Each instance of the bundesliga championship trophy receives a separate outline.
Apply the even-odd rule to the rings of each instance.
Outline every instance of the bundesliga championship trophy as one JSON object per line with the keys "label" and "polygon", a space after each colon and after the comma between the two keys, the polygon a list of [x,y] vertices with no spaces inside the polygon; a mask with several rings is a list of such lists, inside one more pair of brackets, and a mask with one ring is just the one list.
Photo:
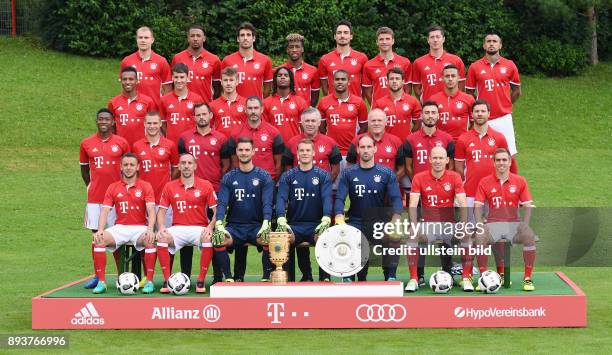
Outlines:
{"label": "bundesliga championship trophy", "polygon": [[271,262],[277,267],[271,274],[271,282],[274,284],[286,284],[288,281],[288,275],[287,271],[284,271],[282,267],[284,263],[288,261],[290,248],[291,239],[292,235],[287,232],[270,232],[269,239],[269,244],[268,244]]}

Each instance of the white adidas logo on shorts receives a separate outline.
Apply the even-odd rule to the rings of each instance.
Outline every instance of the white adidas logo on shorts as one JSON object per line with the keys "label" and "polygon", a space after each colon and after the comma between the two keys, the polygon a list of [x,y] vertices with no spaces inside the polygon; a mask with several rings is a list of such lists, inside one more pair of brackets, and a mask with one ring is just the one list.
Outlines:
{"label": "white adidas logo on shorts", "polygon": [[105,323],[104,318],[100,316],[98,312],[94,306],[92,302],[88,302],[85,306],[81,308],[81,310],[77,312],[71,320],[71,324],[76,325],[102,325]]}

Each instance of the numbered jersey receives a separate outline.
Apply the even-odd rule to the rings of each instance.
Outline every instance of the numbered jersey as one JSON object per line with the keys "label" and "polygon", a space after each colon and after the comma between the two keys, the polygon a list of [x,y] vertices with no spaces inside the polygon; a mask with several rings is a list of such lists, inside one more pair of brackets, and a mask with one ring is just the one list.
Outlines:
{"label": "numbered jersey", "polygon": [[162,194],[159,206],[166,209],[171,207],[173,215],[173,226],[208,226],[208,217],[207,210],[217,206],[217,197],[212,186],[208,181],[196,177],[192,186],[186,186],[180,179],[174,180],[165,185]]}
{"label": "numbered jersey", "polygon": [[311,223],[319,223],[322,217],[331,215],[332,205],[332,187],[331,174],[316,166],[309,170],[304,171],[297,167],[291,169],[285,172],[280,178],[276,203],[276,216],[286,216],[290,224]]}
{"label": "numbered jersey", "polygon": [[223,176],[219,196],[219,203],[217,215],[217,220],[222,220],[227,216],[226,221],[230,224],[261,224],[264,219],[270,221],[272,217],[273,195],[274,184],[270,175],[264,170],[255,166],[250,172],[243,172],[238,167],[231,170]]}
{"label": "numbered jersey", "polygon": [[[147,182],[140,179],[136,179],[135,183],[130,186],[123,181],[116,181],[109,186],[104,197],[103,206],[110,208],[115,208],[116,219],[114,224],[129,225],[147,225],[147,218],[146,205],[155,205],[155,197],[152,186]],[[154,218],[154,216],[149,216],[149,218]]]}

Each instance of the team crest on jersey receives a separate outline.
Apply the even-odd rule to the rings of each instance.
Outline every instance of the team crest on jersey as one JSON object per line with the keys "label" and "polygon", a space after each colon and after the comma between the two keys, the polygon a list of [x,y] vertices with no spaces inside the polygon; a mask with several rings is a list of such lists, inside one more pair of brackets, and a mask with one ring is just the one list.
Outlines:
{"label": "team crest on jersey", "polygon": [[209,67],[209,63],[205,61],[202,63],[202,67],[204,68],[208,68]]}
{"label": "team crest on jersey", "polygon": [[510,185],[508,191],[511,193],[515,193],[516,191],[516,186],[514,185]]}
{"label": "team crest on jersey", "polygon": [[301,77],[303,80],[307,80],[308,79],[308,75],[307,73],[303,73]]}
{"label": "team crest on jersey", "polygon": [[254,186],[258,186],[260,182],[258,178],[257,180],[256,178],[252,180],[253,187]]}
{"label": "team crest on jersey", "polygon": [[356,66],[358,62],[357,61],[357,60],[353,58],[352,60],[351,58],[351,64],[352,66]]}
{"label": "team crest on jersey", "polygon": [[161,155],[164,155],[166,151],[165,152],[165,148],[159,148],[158,152],[160,156]]}
{"label": "team crest on jersey", "polygon": [[192,109],[193,109],[194,104],[192,103],[194,102],[189,101],[187,105],[187,108],[191,110]]}
{"label": "team crest on jersey", "polygon": [[490,146],[494,146],[495,144],[496,143],[494,138],[490,137],[489,139],[488,137],[488,145]]}
{"label": "team crest on jersey", "polygon": [[200,198],[201,192],[201,191],[197,189],[194,191],[194,197],[198,198],[199,196]]}
{"label": "team crest on jersey", "polygon": [[379,183],[381,182],[381,176],[379,175],[375,175],[373,179],[374,179],[374,182]]}
{"label": "team crest on jersey", "polygon": [[216,138],[215,138],[211,138],[210,140],[210,144],[214,146],[215,144],[216,146],[217,140]]}
{"label": "team crest on jersey", "polygon": [[315,186],[319,184],[319,180],[318,177],[313,177],[312,180],[313,185],[315,185]]}
{"label": "team crest on jersey", "polygon": [[136,105],[136,107],[137,111],[141,111],[143,109],[143,105],[139,103],[139,104]]}
{"label": "team crest on jersey", "polygon": [[320,153],[324,153],[325,151],[325,147],[324,145],[320,145],[318,148],[318,150]]}
{"label": "team crest on jersey", "polygon": [[456,103],[456,105],[457,109],[461,109],[463,106],[463,102],[459,101]]}
{"label": "team crest on jersey", "polygon": [[157,64],[155,63],[151,63],[150,65],[150,69],[153,70],[155,70],[157,68]]}
{"label": "team crest on jersey", "polygon": [[242,105],[238,105],[237,107],[237,111],[239,112],[243,112],[244,111],[244,107]]}
{"label": "team crest on jersey", "polygon": [[113,152],[118,152],[119,150],[119,146],[117,145],[113,145],[112,144],[111,149]]}
{"label": "team crest on jersey", "polygon": [[444,190],[448,192],[449,191],[451,190],[451,184],[447,182],[447,184],[446,182],[443,186]]}
{"label": "team crest on jersey", "polygon": [[289,105],[289,108],[292,110],[294,110],[296,107],[295,103],[293,102],[292,101]]}
{"label": "team crest on jersey", "polygon": [[142,195],[142,191],[139,189],[138,188],[135,192],[135,197],[140,198]]}
{"label": "team crest on jersey", "polygon": [[347,108],[349,112],[350,110],[351,112],[354,111],[354,106],[353,104],[349,104]]}
{"label": "team crest on jersey", "polygon": [[391,146],[387,145],[385,148],[385,150],[387,153],[391,153],[393,149]]}
{"label": "team crest on jersey", "polygon": [[500,68],[500,73],[505,74],[507,73],[507,68],[503,66]]}
{"label": "team crest on jersey", "polygon": [[253,69],[258,69],[260,68],[260,64],[257,62],[255,62],[253,66],[255,68]]}
{"label": "team crest on jersey", "polygon": [[266,134],[262,134],[260,137],[261,141],[265,142],[266,141],[268,140],[268,135]]}
{"label": "team crest on jersey", "polygon": [[405,111],[409,111],[410,107],[408,104],[404,104],[403,106],[403,110]]}

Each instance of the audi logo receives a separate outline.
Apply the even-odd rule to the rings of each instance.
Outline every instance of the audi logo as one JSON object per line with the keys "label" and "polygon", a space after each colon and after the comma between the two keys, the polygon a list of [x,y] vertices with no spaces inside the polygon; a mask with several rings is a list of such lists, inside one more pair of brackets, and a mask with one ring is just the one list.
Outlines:
{"label": "audi logo", "polygon": [[407,309],[401,304],[370,304],[372,305],[363,304],[358,306],[355,313],[357,319],[362,322],[401,322],[407,317]]}

